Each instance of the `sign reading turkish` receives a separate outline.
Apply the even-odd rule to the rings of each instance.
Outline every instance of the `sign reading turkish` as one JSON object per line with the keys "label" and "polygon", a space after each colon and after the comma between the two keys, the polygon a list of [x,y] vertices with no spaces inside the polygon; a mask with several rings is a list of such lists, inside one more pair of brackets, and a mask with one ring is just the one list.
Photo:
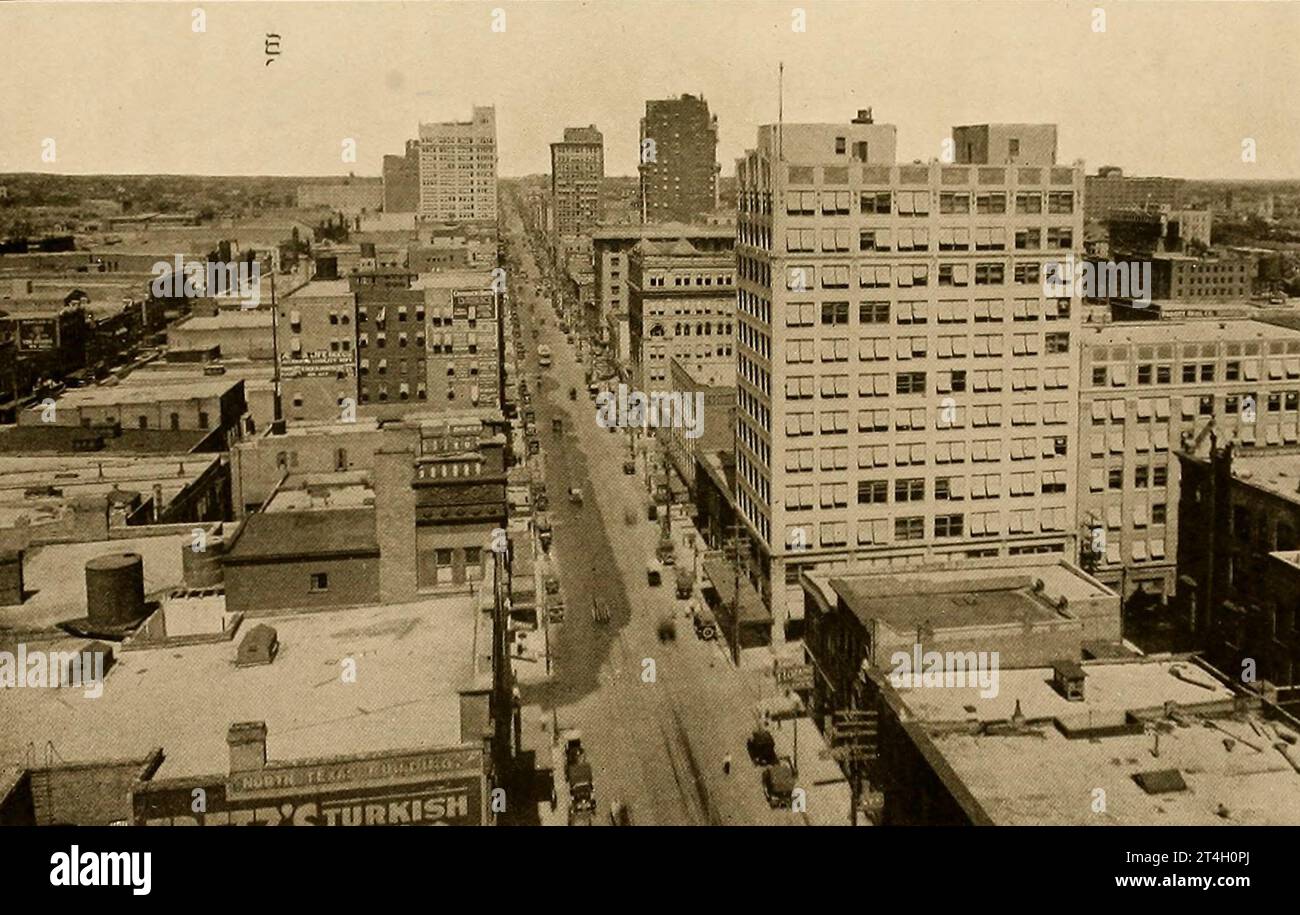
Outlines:
{"label": "sign reading turkish", "polygon": [[138,825],[283,825],[306,826],[400,825],[484,825],[486,820],[484,758],[480,749],[453,749],[351,759],[303,765],[271,765],[259,771],[232,774],[229,779],[204,785],[193,780],[139,784],[133,792],[133,816]]}

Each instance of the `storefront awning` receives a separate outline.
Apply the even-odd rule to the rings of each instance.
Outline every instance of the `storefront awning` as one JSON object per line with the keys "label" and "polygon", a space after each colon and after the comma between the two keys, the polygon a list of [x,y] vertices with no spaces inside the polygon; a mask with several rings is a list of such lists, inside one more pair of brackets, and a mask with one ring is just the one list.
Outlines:
{"label": "storefront awning", "polygon": [[[704,575],[728,611],[733,606],[735,593],[734,582],[736,577],[731,562],[720,558],[705,558],[702,563]],[[743,574],[739,576],[740,590],[740,623],[770,624],[772,620],[771,614],[762,601],[761,597]]]}

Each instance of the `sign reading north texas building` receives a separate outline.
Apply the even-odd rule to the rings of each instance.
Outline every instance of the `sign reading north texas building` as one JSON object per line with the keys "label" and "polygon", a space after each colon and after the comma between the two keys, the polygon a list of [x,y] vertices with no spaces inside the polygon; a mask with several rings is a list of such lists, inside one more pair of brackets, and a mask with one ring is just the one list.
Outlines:
{"label": "sign reading north texas building", "polygon": [[484,756],[480,749],[449,750],[325,762],[302,766],[270,766],[258,772],[239,773],[226,780],[206,782],[202,779],[138,784],[133,793],[133,818],[139,825],[285,825],[310,826],[395,825],[482,825],[486,823]]}

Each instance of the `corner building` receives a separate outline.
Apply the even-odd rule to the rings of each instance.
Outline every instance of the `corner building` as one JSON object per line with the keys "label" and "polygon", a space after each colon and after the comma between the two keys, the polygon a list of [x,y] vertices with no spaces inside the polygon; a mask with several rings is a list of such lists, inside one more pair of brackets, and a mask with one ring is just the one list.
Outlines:
{"label": "corner building", "polygon": [[755,148],[738,161],[737,504],[749,532],[748,570],[772,608],[774,642],[802,634],[801,570],[853,563],[897,568],[935,560],[1070,551],[1076,542],[1075,491],[1079,301],[1043,295],[1044,264],[1082,253],[1082,166],[1056,166],[1054,125],[990,125],[954,128],[954,164],[895,164],[896,130],[862,113],[850,124],[763,125]]}

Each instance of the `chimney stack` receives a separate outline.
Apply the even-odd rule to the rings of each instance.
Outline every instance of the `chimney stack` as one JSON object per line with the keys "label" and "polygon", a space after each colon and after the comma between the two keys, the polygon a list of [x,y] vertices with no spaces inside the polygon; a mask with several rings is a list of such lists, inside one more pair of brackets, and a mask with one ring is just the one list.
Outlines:
{"label": "chimney stack", "polygon": [[227,738],[230,757],[230,770],[232,775],[242,773],[262,771],[266,764],[266,745],[267,727],[263,721],[234,723],[229,727]]}

